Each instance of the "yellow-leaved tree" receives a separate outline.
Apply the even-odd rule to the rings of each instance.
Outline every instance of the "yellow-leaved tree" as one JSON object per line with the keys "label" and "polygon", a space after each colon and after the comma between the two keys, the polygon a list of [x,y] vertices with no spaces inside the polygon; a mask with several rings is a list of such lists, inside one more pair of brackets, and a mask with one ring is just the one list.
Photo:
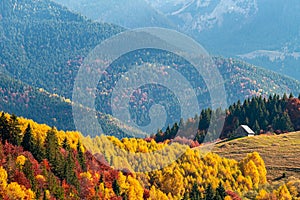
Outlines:
{"label": "yellow-leaved tree", "polygon": [[3,199],[5,192],[6,194],[7,180],[7,173],[5,169],[1,166],[0,167],[0,197],[2,197]]}
{"label": "yellow-leaved tree", "polygon": [[149,192],[150,196],[148,199],[149,200],[168,200],[168,199],[167,195],[158,189],[154,186],[152,186]]}
{"label": "yellow-leaved tree", "polygon": [[173,196],[182,197],[185,191],[184,182],[184,177],[181,175],[184,173],[182,169],[174,162],[173,164],[163,169],[163,172],[160,183],[161,183],[161,189],[164,193],[169,194],[169,193]]}
{"label": "yellow-leaved tree", "polygon": [[285,184],[281,186],[280,186],[277,191],[276,193],[278,200],[292,200],[292,197],[286,185]]}
{"label": "yellow-leaved tree", "polygon": [[266,175],[267,173],[265,166],[265,164],[263,160],[257,152],[253,152],[253,153],[248,154],[246,158],[245,158],[240,162],[240,166],[243,174],[246,178],[248,176],[251,178],[254,188],[258,188],[258,185],[267,183]]}
{"label": "yellow-leaved tree", "polygon": [[33,191],[30,189],[27,190],[23,185],[19,185],[18,183],[14,182],[13,182],[9,184],[6,189],[6,195],[8,199],[10,199],[31,200],[35,199],[35,195]]}
{"label": "yellow-leaved tree", "polygon": [[120,187],[120,191],[122,196],[127,196],[129,200],[130,199],[143,200],[144,189],[143,188],[139,182],[138,180],[131,176],[124,176],[120,171],[118,179],[118,183]]}

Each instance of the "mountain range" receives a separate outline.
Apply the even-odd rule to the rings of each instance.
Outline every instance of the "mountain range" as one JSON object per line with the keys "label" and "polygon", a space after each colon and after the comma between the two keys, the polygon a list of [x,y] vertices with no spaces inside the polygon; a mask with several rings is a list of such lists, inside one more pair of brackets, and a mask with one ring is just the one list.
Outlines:
{"label": "mountain range", "polygon": [[300,3],[296,0],[289,1],[279,0],[278,1],[266,0],[259,1],[255,0],[200,0],[153,0],[126,1],[126,3],[115,1],[111,4],[107,4],[106,1],[87,1],[83,0],[79,1],[69,0],[55,0],[56,2],[61,3],[69,8],[86,16],[94,20],[112,22],[125,27],[134,28],[153,26],[176,29],[193,37],[207,49],[212,54],[239,58],[243,60],[292,77],[296,79],[300,80],[299,56],[300,50],[300,28],[299,15]]}

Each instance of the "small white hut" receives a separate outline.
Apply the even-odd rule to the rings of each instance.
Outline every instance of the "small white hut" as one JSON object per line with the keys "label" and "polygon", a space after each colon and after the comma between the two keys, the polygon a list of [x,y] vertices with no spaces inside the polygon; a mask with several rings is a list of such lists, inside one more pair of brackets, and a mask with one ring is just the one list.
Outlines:
{"label": "small white hut", "polygon": [[235,137],[248,137],[246,136],[250,137],[255,135],[254,131],[248,126],[246,125],[240,125],[236,130],[234,136]]}

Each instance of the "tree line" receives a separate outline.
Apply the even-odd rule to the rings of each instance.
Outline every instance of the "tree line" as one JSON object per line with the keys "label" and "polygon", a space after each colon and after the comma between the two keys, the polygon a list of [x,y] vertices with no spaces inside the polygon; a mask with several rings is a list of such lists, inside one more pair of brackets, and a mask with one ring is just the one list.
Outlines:
{"label": "tree line", "polygon": [[[241,125],[247,125],[257,134],[264,134],[269,132],[278,134],[288,132],[300,130],[298,116],[300,112],[297,108],[300,103],[300,94],[297,99],[291,93],[288,97],[287,93],[282,96],[275,94],[266,98],[260,95],[260,96],[249,98],[241,102],[240,100],[230,106],[224,110],[220,108],[215,110],[208,108],[202,110],[199,116],[197,114],[193,119],[189,119],[185,123],[182,118],[179,123],[175,123],[172,127],[167,127],[166,131],[159,130],[156,134],[152,136],[157,142],[161,142],[167,140],[176,138],[179,128],[187,133],[184,135],[193,135],[195,138],[189,138],[200,143],[211,141],[221,138],[228,138],[235,137],[235,130]],[[217,129],[216,125],[219,120],[224,120],[224,126],[221,130],[221,133],[216,132]],[[198,128],[197,133],[188,132],[190,127],[195,125],[196,122]]]}

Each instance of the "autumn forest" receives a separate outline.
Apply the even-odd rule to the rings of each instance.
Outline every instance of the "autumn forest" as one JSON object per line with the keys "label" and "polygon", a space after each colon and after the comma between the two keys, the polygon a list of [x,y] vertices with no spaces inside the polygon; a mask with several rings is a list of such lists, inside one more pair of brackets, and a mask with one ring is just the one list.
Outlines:
{"label": "autumn forest", "polygon": [[[123,2],[115,0],[0,0],[0,200],[300,200],[300,83],[299,78],[300,38],[298,22],[300,5],[297,0],[282,1],[228,0],[201,1],[171,0],[127,0]],[[287,18],[294,15],[292,26]]]}

